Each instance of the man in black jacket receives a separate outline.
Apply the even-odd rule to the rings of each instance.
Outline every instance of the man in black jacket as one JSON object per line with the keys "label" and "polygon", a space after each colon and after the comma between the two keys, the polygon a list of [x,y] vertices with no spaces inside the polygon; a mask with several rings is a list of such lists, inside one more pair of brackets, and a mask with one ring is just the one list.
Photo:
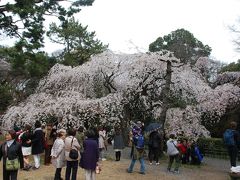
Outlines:
{"label": "man in black jacket", "polygon": [[34,159],[35,167],[34,165],[33,170],[39,169],[40,165],[40,153],[41,155],[44,151],[44,134],[42,130],[40,121],[36,121],[35,124],[35,130],[34,130],[31,142],[32,144],[32,154]]}

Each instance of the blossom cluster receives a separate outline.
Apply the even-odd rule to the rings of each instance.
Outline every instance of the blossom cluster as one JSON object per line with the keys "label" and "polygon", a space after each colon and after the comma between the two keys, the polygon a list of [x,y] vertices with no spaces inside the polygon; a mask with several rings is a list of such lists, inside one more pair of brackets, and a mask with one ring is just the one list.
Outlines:
{"label": "blossom cluster", "polygon": [[115,125],[126,119],[126,107],[136,108],[140,103],[142,112],[150,112],[153,118],[158,119],[162,111],[162,99],[160,98],[162,90],[166,83],[165,79],[166,75],[167,63],[165,63],[170,61],[172,65],[171,92],[173,96],[179,96],[187,102],[187,107],[183,109],[177,108],[168,108],[165,126],[166,134],[174,132],[183,131],[189,136],[210,136],[209,131],[202,124],[202,114],[208,114],[209,122],[217,117],[219,119],[226,113],[227,109],[236,107],[240,101],[240,89],[238,85],[226,81],[213,89],[207,82],[198,66],[203,67],[200,63],[196,66],[179,64],[179,60],[174,57],[171,53],[167,52],[142,53],[138,54],[115,54],[109,51],[92,57],[90,61],[82,65],[74,68],[58,64],[52,67],[47,76],[40,81],[35,93],[29,96],[26,100],[15,106],[10,107],[2,117],[2,127],[11,127],[15,123],[22,125],[26,123],[32,124],[37,120],[43,117],[56,117],[60,128],[70,126],[78,127],[82,125],[101,124]]}

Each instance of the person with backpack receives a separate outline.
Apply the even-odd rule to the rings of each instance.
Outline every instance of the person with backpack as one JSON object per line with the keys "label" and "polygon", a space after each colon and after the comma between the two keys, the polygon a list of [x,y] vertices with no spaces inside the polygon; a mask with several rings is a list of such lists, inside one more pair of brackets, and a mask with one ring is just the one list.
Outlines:
{"label": "person with backpack", "polygon": [[140,167],[140,174],[145,174],[144,155],[144,136],[143,136],[141,128],[135,127],[133,133],[133,137],[132,142],[133,140],[133,147],[132,160],[130,165],[128,169],[127,170],[128,173],[132,173],[136,160],[139,160],[141,166]]}
{"label": "person with backpack", "polygon": [[224,142],[228,151],[228,152],[230,159],[230,163],[232,167],[236,167],[236,163],[238,151],[239,138],[240,138],[239,132],[235,129],[237,129],[237,123],[233,121],[230,124],[230,128],[225,130],[224,134],[223,135]]}
{"label": "person with backpack", "polygon": [[180,164],[179,153],[178,147],[177,140],[175,140],[175,136],[174,134],[170,134],[169,139],[167,142],[167,153],[169,157],[169,161],[167,169],[168,172],[171,172],[171,168],[174,161],[175,161],[175,165],[174,170],[173,172],[177,174],[179,173],[179,168]]}

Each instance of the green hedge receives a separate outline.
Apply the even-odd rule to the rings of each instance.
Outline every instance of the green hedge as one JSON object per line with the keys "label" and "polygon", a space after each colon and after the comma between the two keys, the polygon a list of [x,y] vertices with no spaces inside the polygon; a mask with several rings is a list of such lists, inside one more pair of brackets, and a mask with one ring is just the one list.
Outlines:
{"label": "green hedge", "polygon": [[224,144],[223,139],[219,138],[199,138],[197,142],[200,149],[203,155],[206,156],[217,158],[228,158],[228,155],[227,150]]}

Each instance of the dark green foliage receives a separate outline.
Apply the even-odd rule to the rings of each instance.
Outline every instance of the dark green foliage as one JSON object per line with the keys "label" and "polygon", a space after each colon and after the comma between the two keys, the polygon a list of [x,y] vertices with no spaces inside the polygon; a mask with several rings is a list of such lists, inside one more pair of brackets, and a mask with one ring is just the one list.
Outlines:
{"label": "dark green foliage", "polygon": [[[60,21],[65,22],[68,18],[73,16],[76,13],[80,12],[80,6],[85,6],[92,5],[94,0],[78,0],[68,1],[69,8],[63,6],[58,2],[62,2],[66,0],[16,0],[5,4],[0,7],[0,35],[3,35],[17,38],[17,42],[13,50],[11,50],[10,59],[13,69],[16,74],[23,74],[29,76],[41,76],[45,74],[48,69],[48,60],[45,56],[43,52],[40,51],[40,48],[44,47],[44,41],[45,29],[44,25],[45,19],[48,15],[55,17],[58,17]],[[67,63],[69,59],[67,56]],[[85,56],[84,52],[82,56]]]}
{"label": "dark green foliage", "polygon": [[91,6],[94,0],[76,0],[72,1],[68,9],[62,6],[59,2],[63,2],[64,0],[16,0],[14,2],[8,3],[0,7],[0,16],[1,20],[0,25],[0,30],[2,30],[1,34],[9,36],[14,36],[19,38],[27,42],[27,48],[33,49],[37,49],[43,46],[43,36],[45,32],[43,23],[44,23],[46,15],[55,16],[62,20],[72,16],[80,11],[80,6]]}
{"label": "dark green foliage", "polygon": [[6,110],[8,106],[12,103],[13,99],[13,94],[12,96],[13,90],[13,89],[10,85],[6,83],[2,83],[1,85],[0,83],[0,112],[2,112]]}
{"label": "dark green foliage", "polygon": [[180,88],[179,92],[175,92],[175,93],[172,91],[170,91],[170,94],[168,98],[168,102],[171,108],[179,108],[184,109],[188,106],[186,105],[196,105],[197,103],[196,99],[192,98],[189,98],[194,96],[189,94],[189,96],[187,97],[183,97],[182,95],[182,91]]}
{"label": "dark green foliage", "polygon": [[173,108],[177,108],[178,107],[183,109],[186,108],[187,104],[187,102],[181,97],[170,96],[169,101],[170,107]]}
{"label": "dark green foliage", "polygon": [[[39,81],[43,76],[47,74],[48,70],[57,62],[53,57],[49,58],[46,54],[42,52],[32,53],[27,52],[23,52],[20,42],[16,46],[11,48],[3,47],[0,48],[0,58],[2,58],[9,62],[10,62],[12,68],[7,77],[2,82],[8,83],[11,91],[11,95],[4,95],[4,102],[9,103],[15,103],[25,99],[28,96],[34,92],[37,86]],[[24,84],[19,90],[19,83]],[[4,91],[3,95],[4,94],[9,91]],[[13,95],[14,97],[14,102],[13,101]],[[3,105],[7,103],[2,103]],[[4,107],[8,107],[6,106],[4,105]]]}
{"label": "dark green foliage", "polygon": [[174,55],[182,61],[180,62],[186,63],[190,62],[194,64],[198,57],[205,56],[209,56],[211,52],[211,48],[207,45],[203,45],[203,43],[195,38],[192,33],[184,29],[177,29],[176,31],[170,32],[172,33],[164,36],[165,37],[160,37],[155,40],[157,41],[155,41],[149,45],[149,50],[150,52],[154,52],[162,50],[168,50],[174,52]]}
{"label": "dark green foliage", "polygon": [[225,146],[222,138],[200,138],[197,140],[197,144],[198,144],[200,150],[204,156],[208,156],[218,158],[227,158],[228,156],[227,150]]}
{"label": "dark green foliage", "polygon": [[52,66],[53,66],[55,62],[54,58],[50,58],[43,52],[32,53],[23,51],[23,47],[20,41],[15,46],[10,48],[4,47],[0,48],[0,57],[4,58],[9,62],[10,62],[12,67],[12,71],[11,74],[15,76],[22,75],[20,76],[24,76],[27,78],[38,77],[40,78],[46,74],[51,67]]}
{"label": "dark green foliage", "polygon": [[88,32],[87,30],[87,26],[83,27],[80,23],[73,18],[68,19],[70,20],[64,20],[60,26],[57,26],[55,22],[50,25],[50,29],[47,34],[53,42],[64,45],[65,46],[64,51],[62,55],[62,63],[66,65],[68,65],[75,66],[80,65],[87,61],[93,55],[103,52],[107,47],[107,45],[105,45],[97,39],[95,37],[95,32]]}
{"label": "dark green foliage", "polygon": [[58,118],[52,115],[46,115],[48,116],[44,116],[40,117],[40,122],[43,124],[51,123],[54,124],[58,121]]}
{"label": "dark green foliage", "polygon": [[35,54],[30,57],[31,58],[26,64],[26,68],[28,72],[30,77],[43,77],[41,76],[46,75],[50,67],[49,66],[48,57],[43,53],[40,52]]}
{"label": "dark green foliage", "polygon": [[240,58],[237,63],[233,62],[225,66],[221,69],[221,72],[225,72],[229,71],[230,72],[239,72],[240,70]]}

